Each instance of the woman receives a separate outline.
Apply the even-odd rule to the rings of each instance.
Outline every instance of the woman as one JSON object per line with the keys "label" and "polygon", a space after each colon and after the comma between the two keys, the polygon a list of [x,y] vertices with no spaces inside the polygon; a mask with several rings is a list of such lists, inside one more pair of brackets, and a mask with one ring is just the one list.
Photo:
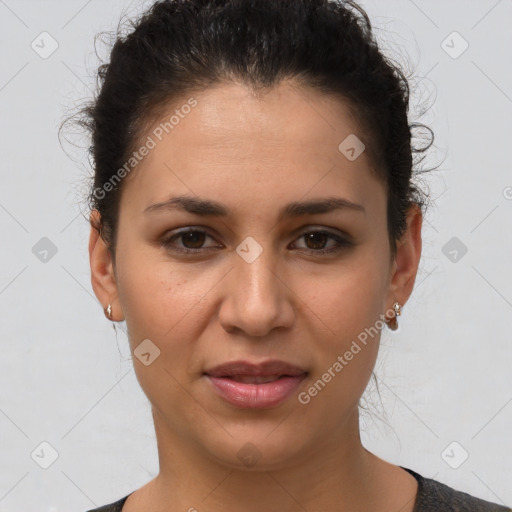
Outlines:
{"label": "woman", "polygon": [[131,33],[114,44],[109,65],[100,67],[101,89],[94,103],[85,110],[95,164],[89,249],[93,289],[111,322],[126,321],[137,379],[152,406],[160,466],[157,477],[121,500],[95,511],[151,512],[187,511],[402,511],[503,511],[511,509],[467,495],[408,469],[388,463],[365,449],[360,441],[358,405],[377,358],[381,328],[397,328],[397,318],[412,292],[421,255],[421,230],[425,199],[414,183],[407,80],[377,49],[366,14],[357,4],[318,0],[171,0],[156,2],[136,24]]}

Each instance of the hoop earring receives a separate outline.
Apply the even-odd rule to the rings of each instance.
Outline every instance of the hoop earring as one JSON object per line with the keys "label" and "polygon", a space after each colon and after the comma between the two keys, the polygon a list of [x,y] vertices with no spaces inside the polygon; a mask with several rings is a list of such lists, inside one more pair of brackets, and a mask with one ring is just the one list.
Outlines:
{"label": "hoop earring", "polygon": [[401,315],[402,306],[397,300],[392,306],[395,313],[395,316],[389,320],[385,321],[390,329],[394,331],[398,329],[398,326],[397,317]]}
{"label": "hoop earring", "polygon": [[108,304],[107,308],[104,309],[105,314],[109,320],[112,320],[112,308],[110,304]]}

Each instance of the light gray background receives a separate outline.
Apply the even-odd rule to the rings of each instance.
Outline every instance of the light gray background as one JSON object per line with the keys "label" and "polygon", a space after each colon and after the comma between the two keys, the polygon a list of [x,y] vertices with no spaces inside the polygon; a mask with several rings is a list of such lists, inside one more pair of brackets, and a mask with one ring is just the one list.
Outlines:
{"label": "light gray background", "polygon": [[[2,354],[0,363],[0,511],[81,511],[114,501],[143,485],[159,471],[149,404],[135,378],[123,324],[119,324],[117,337],[92,292],[87,249],[89,227],[81,213],[88,167],[85,149],[65,145],[68,157],[58,144],[57,129],[65,113],[91,94],[97,62],[92,41],[96,32],[115,29],[123,9],[135,16],[149,2],[84,0],[50,1],[0,0],[2,64],[0,71],[1,138],[0,213],[0,325]],[[377,369],[384,409],[373,388],[364,395],[373,413],[362,416],[364,446],[383,458],[477,496],[500,503],[512,505],[512,388],[511,384],[512,256],[512,176],[509,157],[512,143],[511,1],[374,0],[362,2],[379,34],[398,62],[407,59],[415,75],[413,105],[435,104],[421,120],[434,127],[437,145],[427,164],[442,164],[427,180],[434,202],[424,223],[423,255],[414,293],[405,306],[397,333],[384,329]],[[45,30],[58,42],[58,49],[45,60],[30,45]],[[441,45],[456,30],[470,45],[463,54],[453,59]],[[45,236],[56,246],[57,252],[41,262],[32,249]],[[455,237],[469,249],[454,262],[445,245]],[[451,53],[460,51],[462,41],[451,36],[444,45]],[[40,443],[48,442],[59,456],[46,470],[39,465],[51,462],[52,449]],[[464,454],[464,449],[470,456],[458,469],[452,469]],[[106,56],[105,46],[99,46],[100,55]]]}

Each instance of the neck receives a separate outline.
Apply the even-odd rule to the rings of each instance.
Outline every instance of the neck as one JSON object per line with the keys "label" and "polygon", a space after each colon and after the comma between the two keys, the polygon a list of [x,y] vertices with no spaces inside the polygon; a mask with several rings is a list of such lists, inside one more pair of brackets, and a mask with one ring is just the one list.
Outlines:
{"label": "neck", "polygon": [[366,450],[361,444],[359,432],[359,417],[357,406],[339,431],[329,439],[317,438],[315,444],[301,449],[299,454],[280,461],[271,461],[264,465],[264,456],[254,466],[240,469],[240,463],[226,464],[205,452],[203,448],[180,437],[166,427],[165,421],[157,411],[153,411],[161,472],[148,486],[147,501],[154,512],[171,512],[175,510],[221,512],[228,510],[292,512],[307,510],[336,510],[340,512],[371,509],[383,499],[383,465],[391,466]]}

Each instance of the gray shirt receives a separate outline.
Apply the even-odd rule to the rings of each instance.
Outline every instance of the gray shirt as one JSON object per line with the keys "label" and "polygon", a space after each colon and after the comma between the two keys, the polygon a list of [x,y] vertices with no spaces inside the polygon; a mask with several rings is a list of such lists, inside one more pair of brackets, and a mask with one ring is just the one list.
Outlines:
{"label": "gray shirt", "polygon": [[[463,492],[454,489],[440,482],[425,477],[407,468],[401,467],[415,477],[418,482],[418,489],[413,512],[512,512],[512,508],[500,505],[477,498]],[[116,502],[96,509],[86,511],[89,512],[122,512],[123,506],[129,495]]]}

